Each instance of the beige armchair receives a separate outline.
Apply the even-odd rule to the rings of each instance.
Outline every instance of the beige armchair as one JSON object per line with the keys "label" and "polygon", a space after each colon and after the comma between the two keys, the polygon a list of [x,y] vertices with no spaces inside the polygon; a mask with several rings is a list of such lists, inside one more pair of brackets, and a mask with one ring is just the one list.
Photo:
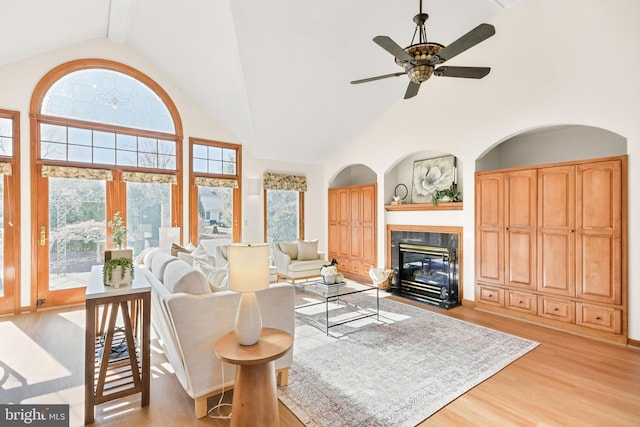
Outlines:
{"label": "beige armchair", "polygon": [[320,270],[327,262],[324,253],[317,250],[317,240],[312,241],[282,242],[271,244],[271,253],[276,269],[278,277],[284,279],[293,281],[301,279],[307,279],[320,276]]}

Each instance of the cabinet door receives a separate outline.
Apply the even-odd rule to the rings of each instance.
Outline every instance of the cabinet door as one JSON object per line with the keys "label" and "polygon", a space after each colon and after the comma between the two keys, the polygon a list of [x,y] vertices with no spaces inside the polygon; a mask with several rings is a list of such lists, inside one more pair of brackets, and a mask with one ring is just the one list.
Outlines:
{"label": "cabinet door", "polygon": [[363,253],[363,238],[362,215],[362,192],[360,188],[354,188],[349,190],[349,199],[350,225],[351,229],[350,232],[350,240],[349,257],[353,259],[362,259]]}
{"label": "cabinet door", "polygon": [[577,165],[576,197],[577,201],[576,271],[577,295],[581,299],[621,305],[621,161],[608,161]]}
{"label": "cabinet door", "polygon": [[373,185],[362,187],[362,250],[362,261],[366,263],[375,265],[376,261],[376,253],[377,249],[376,236],[376,186]]}
{"label": "cabinet door", "polygon": [[328,194],[328,215],[329,219],[328,224],[328,253],[329,259],[337,257],[339,248],[339,224],[338,220],[339,216],[339,202],[338,191],[334,189],[329,189]]}
{"label": "cabinet door", "polygon": [[538,169],[538,290],[546,293],[567,296],[575,296],[575,166],[561,166]]}
{"label": "cabinet door", "polygon": [[349,189],[341,188],[337,190],[338,194],[338,228],[339,226],[338,237],[339,241],[338,246],[338,255],[341,257],[348,258],[350,250],[350,220],[349,197]]}
{"label": "cabinet door", "polygon": [[476,281],[494,284],[504,284],[504,231],[503,227],[504,201],[503,173],[498,173],[476,175],[475,205],[476,209]]}
{"label": "cabinet door", "polygon": [[504,179],[505,207],[505,279],[506,285],[535,291],[536,285],[536,230],[537,171],[533,169],[506,173]]}

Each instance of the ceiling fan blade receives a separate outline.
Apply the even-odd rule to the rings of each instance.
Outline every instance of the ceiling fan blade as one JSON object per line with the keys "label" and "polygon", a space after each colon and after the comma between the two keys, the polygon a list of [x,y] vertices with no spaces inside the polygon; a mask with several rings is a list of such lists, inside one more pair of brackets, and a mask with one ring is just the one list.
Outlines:
{"label": "ceiling fan blade", "polygon": [[439,64],[451,59],[459,54],[481,42],[494,35],[495,33],[495,27],[489,24],[483,23],[459,38],[434,55],[434,60],[431,61],[432,64]]}
{"label": "ceiling fan blade", "polygon": [[413,97],[416,96],[419,90],[420,86],[420,84],[415,83],[411,81],[409,84],[405,93],[404,99],[408,99]]}
{"label": "ceiling fan blade", "polygon": [[387,78],[400,76],[406,74],[406,72],[399,72],[395,73],[384,75],[373,77],[358,80],[352,81],[351,80],[351,84],[357,84],[369,82]]}
{"label": "ceiling fan blade", "polygon": [[387,36],[377,36],[372,40],[395,57],[401,61],[411,61],[414,59],[407,52],[390,38]]}
{"label": "ceiling fan blade", "polygon": [[443,66],[434,70],[434,75],[439,76],[451,77],[468,78],[480,79],[486,76],[490,71],[490,67],[472,67],[450,66]]}

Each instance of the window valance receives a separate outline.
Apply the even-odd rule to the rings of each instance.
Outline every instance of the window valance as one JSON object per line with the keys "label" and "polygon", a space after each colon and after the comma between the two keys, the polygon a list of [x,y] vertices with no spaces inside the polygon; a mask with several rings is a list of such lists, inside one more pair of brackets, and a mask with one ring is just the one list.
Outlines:
{"label": "window valance", "polygon": [[122,181],[126,182],[145,183],[164,183],[177,184],[177,175],[167,174],[149,173],[139,172],[123,171],[122,176]]}
{"label": "window valance", "polygon": [[212,187],[234,188],[234,189],[238,188],[238,180],[234,179],[212,178],[202,177],[194,177],[194,185],[199,186]]}
{"label": "window valance", "polygon": [[306,177],[293,175],[271,173],[265,172],[263,175],[263,183],[264,189],[277,190],[290,190],[302,192],[307,192],[307,186]]}
{"label": "window valance", "polygon": [[85,168],[70,167],[46,165],[42,165],[42,177],[65,178],[87,179],[92,180],[100,180],[113,181],[113,173],[109,170]]}
{"label": "window valance", "polygon": [[0,175],[8,175],[8,176],[12,175],[12,166],[10,163],[4,162],[0,162]]}

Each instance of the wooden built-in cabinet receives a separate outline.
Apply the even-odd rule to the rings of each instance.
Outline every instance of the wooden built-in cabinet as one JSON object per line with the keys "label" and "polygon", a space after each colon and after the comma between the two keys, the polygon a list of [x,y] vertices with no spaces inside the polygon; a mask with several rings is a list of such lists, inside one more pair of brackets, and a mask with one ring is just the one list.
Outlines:
{"label": "wooden built-in cabinet", "polygon": [[627,263],[626,240],[622,238],[626,232],[626,156],[545,166],[476,173],[476,212],[475,236],[476,244],[476,303],[478,307],[579,333],[619,342],[626,342],[626,297],[627,293],[626,272]]}
{"label": "wooden built-in cabinet", "polygon": [[329,231],[328,254],[330,260],[334,258],[338,261],[338,270],[347,277],[352,279],[369,281],[369,269],[375,268],[377,243],[376,234],[376,183],[367,185],[343,187],[329,189],[328,197],[329,207]]}

